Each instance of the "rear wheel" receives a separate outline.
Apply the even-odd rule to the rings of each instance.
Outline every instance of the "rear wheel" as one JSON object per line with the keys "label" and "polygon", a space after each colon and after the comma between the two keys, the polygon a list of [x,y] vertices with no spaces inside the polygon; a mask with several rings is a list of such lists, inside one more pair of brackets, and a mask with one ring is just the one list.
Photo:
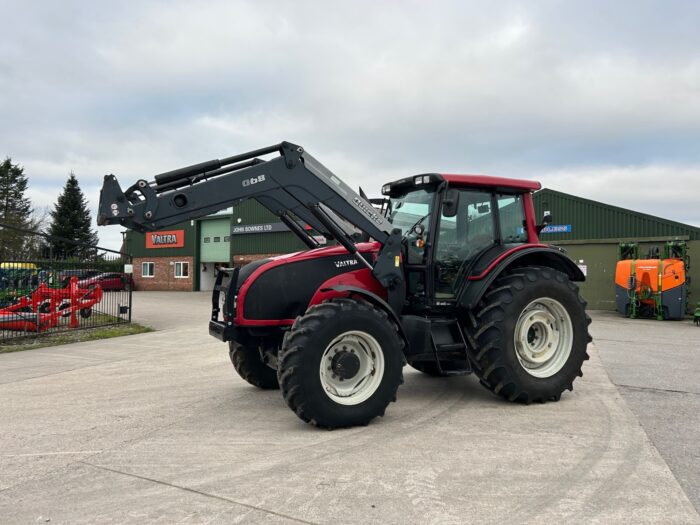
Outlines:
{"label": "rear wheel", "polygon": [[537,401],[558,400],[564,390],[572,390],[575,377],[582,376],[581,365],[588,357],[586,348],[591,339],[588,330],[590,319],[585,312],[586,303],[578,293],[578,288],[563,273],[545,267],[525,267],[516,269],[495,281],[483,298],[469,328],[469,332],[477,347],[473,357],[479,366],[477,371],[483,385],[496,394],[509,400],[527,403]]}
{"label": "rear wheel", "polygon": [[249,347],[243,346],[233,341],[229,341],[229,357],[237,373],[245,380],[252,385],[262,389],[275,389],[279,388],[276,371],[268,366],[262,360],[258,347]]}
{"label": "rear wheel", "polygon": [[366,302],[349,299],[336,299],[311,307],[304,316],[297,318],[284,344],[279,358],[278,375],[284,398],[290,408],[303,420],[316,426],[331,428],[365,425],[378,416],[383,416],[388,403],[396,400],[397,389],[403,381],[402,374],[404,359],[402,351],[403,343],[394,324],[385,312]]}

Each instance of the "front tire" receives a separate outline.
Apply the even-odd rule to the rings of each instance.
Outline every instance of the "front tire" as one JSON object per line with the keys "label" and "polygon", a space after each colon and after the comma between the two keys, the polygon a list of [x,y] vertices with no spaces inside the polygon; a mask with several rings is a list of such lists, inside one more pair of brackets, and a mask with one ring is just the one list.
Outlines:
{"label": "front tire", "polygon": [[243,346],[233,341],[229,341],[229,357],[237,373],[246,381],[252,385],[265,390],[271,390],[279,388],[276,371],[265,364],[260,357],[260,353],[257,347],[249,347]]}
{"label": "front tire", "polygon": [[585,311],[586,304],[579,294],[577,286],[563,273],[544,267],[526,267],[516,269],[497,279],[484,296],[471,320],[468,330],[477,347],[472,356],[478,365],[477,373],[483,386],[500,396],[509,400],[528,404],[537,401],[559,400],[564,390],[573,390],[573,383],[577,376],[582,376],[582,363],[589,358],[586,349],[591,338],[588,332],[590,318]]}
{"label": "front tire", "polygon": [[396,326],[385,312],[364,301],[348,299],[334,299],[308,309],[305,315],[297,318],[283,345],[279,359],[278,378],[286,402],[299,418],[310,424],[328,429],[368,424],[376,416],[383,416],[389,403],[396,400],[397,389],[403,381],[402,368],[405,362],[402,351],[403,343]]}

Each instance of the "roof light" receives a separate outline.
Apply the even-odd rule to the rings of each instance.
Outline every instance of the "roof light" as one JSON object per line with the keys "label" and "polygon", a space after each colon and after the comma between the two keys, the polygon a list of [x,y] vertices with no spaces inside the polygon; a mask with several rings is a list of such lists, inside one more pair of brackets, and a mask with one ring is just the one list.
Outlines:
{"label": "roof light", "polygon": [[414,184],[419,185],[419,184],[423,184],[424,180],[423,181],[423,176],[416,176],[418,177],[414,177]]}
{"label": "roof light", "polygon": [[431,179],[430,175],[426,175],[424,176],[423,177],[423,182],[426,183],[430,183]]}
{"label": "roof light", "polygon": [[387,184],[382,187],[382,194],[387,195],[389,194],[391,189],[390,185]]}

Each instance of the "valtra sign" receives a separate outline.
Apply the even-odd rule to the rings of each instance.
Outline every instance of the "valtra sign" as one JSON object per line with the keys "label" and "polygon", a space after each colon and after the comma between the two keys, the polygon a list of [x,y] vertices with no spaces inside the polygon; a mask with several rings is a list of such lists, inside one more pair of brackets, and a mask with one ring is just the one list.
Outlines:
{"label": "valtra sign", "polygon": [[152,249],[155,248],[179,248],[184,247],[184,230],[174,230],[170,231],[164,231],[150,232],[146,234],[146,248]]}

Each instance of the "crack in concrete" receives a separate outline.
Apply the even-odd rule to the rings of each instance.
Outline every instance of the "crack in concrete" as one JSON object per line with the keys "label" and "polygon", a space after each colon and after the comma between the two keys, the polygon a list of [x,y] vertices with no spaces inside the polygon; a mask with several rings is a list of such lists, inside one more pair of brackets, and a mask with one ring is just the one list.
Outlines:
{"label": "crack in concrete", "polygon": [[248,509],[261,512],[307,525],[317,525],[317,524],[267,509],[253,505],[237,501],[220,495],[212,494],[188,487],[171,483],[164,481],[118,470],[93,464],[85,461],[79,461],[77,462],[97,469],[131,477],[142,480],[177,489],[210,498],[215,499],[243,507]]}
{"label": "crack in concrete", "polygon": [[615,383],[615,386],[632,390],[641,391],[654,391],[668,393],[673,393],[694,395],[696,396],[700,395],[700,392],[696,392],[683,390],[672,389],[668,389],[652,387],[643,387],[625,384],[619,384]]}

